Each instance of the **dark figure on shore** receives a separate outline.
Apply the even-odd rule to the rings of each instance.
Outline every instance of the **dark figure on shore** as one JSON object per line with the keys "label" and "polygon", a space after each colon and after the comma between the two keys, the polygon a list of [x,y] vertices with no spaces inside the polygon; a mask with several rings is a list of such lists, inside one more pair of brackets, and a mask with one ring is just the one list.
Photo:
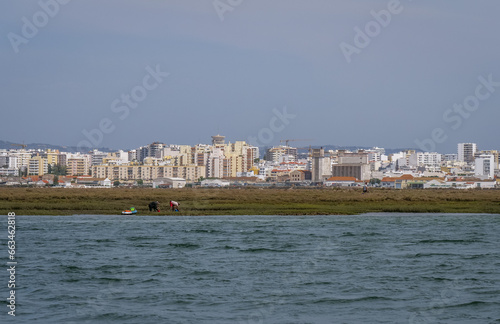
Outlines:
{"label": "dark figure on shore", "polygon": [[368,188],[366,182],[363,187],[363,194],[368,192]]}
{"label": "dark figure on shore", "polygon": [[178,213],[179,209],[179,205],[180,205],[178,202],[174,201],[170,201],[170,206],[172,211],[177,211]]}
{"label": "dark figure on shore", "polygon": [[154,201],[150,203],[149,204],[149,211],[151,211],[160,212],[159,205],[160,203],[158,201]]}

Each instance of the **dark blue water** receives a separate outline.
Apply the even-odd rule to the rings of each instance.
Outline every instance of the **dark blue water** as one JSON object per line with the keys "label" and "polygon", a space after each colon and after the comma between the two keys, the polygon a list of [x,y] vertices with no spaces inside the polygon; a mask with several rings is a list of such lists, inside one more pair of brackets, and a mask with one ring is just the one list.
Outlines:
{"label": "dark blue water", "polygon": [[[416,215],[375,214],[356,216],[272,217],[257,216],[185,217],[97,216],[46,217],[17,216],[17,300],[16,318],[7,317],[6,301],[1,308],[0,323],[24,323],[36,321],[40,323],[500,323],[500,217],[496,215],[450,215],[446,214]],[[0,236],[2,260],[7,260],[7,221],[4,217]],[[8,271],[0,271],[0,292],[4,301],[8,296]]]}

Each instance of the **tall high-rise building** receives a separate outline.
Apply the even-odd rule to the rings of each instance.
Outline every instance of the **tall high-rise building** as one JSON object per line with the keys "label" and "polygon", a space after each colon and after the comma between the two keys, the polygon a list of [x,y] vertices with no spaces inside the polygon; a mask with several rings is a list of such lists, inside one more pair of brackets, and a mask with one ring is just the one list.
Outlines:
{"label": "tall high-rise building", "polygon": [[476,143],[458,143],[458,161],[469,163],[473,163],[474,161],[474,155],[477,151],[477,147]]}
{"label": "tall high-rise building", "polygon": [[312,182],[322,182],[327,179],[331,177],[332,171],[331,160],[329,156],[325,156],[324,149],[322,148],[320,149],[313,149],[312,152],[311,175]]}
{"label": "tall high-rise building", "polygon": [[[154,142],[152,143],[147,145],[139,148],[137,150],[137,159],[139,162],[143,162],[146,158],[150,157],[155,158],[162,158],[163,149],[165,146],[165,144],[158,142]],[[129,161],[131,161],[130,158]]]}

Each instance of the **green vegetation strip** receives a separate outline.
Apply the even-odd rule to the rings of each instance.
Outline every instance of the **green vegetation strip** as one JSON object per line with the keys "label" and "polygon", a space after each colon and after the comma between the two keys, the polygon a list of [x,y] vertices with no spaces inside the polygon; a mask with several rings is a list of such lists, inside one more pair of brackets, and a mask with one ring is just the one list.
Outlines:
{"label": "green vegetation strip", "polygon": [[[173,189],[156,189],[144,188],[126,189],[122,188],[102,189],[18,188],[0,188],[0,214],[7,215],[10,211],[20,215],[63,215],[86,214],[118,215],[124,210],[135,207],[141,215],[323,215],[349,215],[373,212],[449,213],[491,213],[500,214],[500,190],[401,190],[373,189],[365,195],[359,189],[259,189],[255,188],[235,189],[203,189],[195,188]],[[160,202],[161,213],[148,212],[148,203],[157,200]],[[180,212],[174,213],[169,210],[169,200],[181,202]]]}

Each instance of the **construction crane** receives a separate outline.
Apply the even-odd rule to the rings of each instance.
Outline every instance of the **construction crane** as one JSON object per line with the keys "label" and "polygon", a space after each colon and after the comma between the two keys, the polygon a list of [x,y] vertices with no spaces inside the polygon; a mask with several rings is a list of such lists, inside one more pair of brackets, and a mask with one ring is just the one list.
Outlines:
{"label": "construction crane", "polygon": [[29,145],[23,144],[10,144],[13,146],[19,146],[23,148],[24,149]]}
{"label": "construction crane", "polygon": [[314,139],[283,139],[285,140],[280,140],[280,143],[285,142],[285,146],[289,147],[288,143],[294,141],[311,141]]}
{"label": "construction crane", "polygon": [[309,147],[299,147],[295,149],[300,150],[308,150],[308,156],[311,157],[312,155],[312,147],[310,144]]}

